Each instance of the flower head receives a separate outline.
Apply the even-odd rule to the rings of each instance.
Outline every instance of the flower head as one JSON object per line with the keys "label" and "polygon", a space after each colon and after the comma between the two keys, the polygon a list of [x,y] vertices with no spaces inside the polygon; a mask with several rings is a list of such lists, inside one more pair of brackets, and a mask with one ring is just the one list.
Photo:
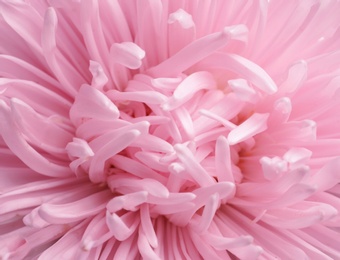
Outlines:
{"label": "flower head", "polygon": [[340,259],[338,242],[340,227],[340,122],[339,118],[340,56],[340,2],[336,0],[295,1],[271,0],[212,1],[180,0],[130,0],[18,1],[0,0],[0,259],[299,259]]}

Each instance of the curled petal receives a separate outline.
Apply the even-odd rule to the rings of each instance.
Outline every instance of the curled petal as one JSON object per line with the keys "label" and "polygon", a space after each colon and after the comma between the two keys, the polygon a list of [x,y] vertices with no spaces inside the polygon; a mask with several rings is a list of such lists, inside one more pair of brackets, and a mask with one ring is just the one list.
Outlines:
{"label": "curled petal", "polygon": [[142,63],[141,62],[145,55],[145,53],[139,46],[132,42],[125,42],[123,43],[116,43],[111,46],[110,52],[114,60],[114,62],[118,63],[128,68],[132,69],[136,69],[140,67]]}

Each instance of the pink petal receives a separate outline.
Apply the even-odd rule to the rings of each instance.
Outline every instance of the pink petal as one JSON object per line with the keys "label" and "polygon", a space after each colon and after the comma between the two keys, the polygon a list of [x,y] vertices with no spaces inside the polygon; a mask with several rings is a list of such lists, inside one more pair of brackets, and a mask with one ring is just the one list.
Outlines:
{"label": "pink petal", "polygon": [[91,161],[89,171],[89,176],[92,181],[96,183],[101,182],[105,180],[104,171],[105,162],[112,157],[124,149],[132,142],[139,137],[141,133],[137,130],[130,130],[132,131],[118,133],[118,135],[109,142],[103,145],[103,147],[98,151],[96,151]]}
{"label": "pink petal", "polygon": [[180,83],[175,90],[172,97],[161,107],[166,110],[171,110],[178,107],[186,102],[192,98],[195,93],[203,89],[211,89],[215,88],[215,81],[210,73],[201,71],[203,72],[197,72],[189,76]]}
{"label": "pink petal", "polygon": [[72,222],[80,220],[86,217],[92,216],[99,213],[100,211],[104,209],[110,192],[106,191],[102,191],[89,196],[77,201],[69,203],[57,205],[48,203],[42,204],[39,210],[39,214],[43,219],[52,224],[63,224]]}
{"label": "pink petal", "polygon": [[217,139],[215,151],[216,155],[215,156],[216,171],[217,173],[218,179],[220,182],[225,181],[230,182],[234,182],[234,179],[231,168],[230,149],[229,143],[225,137],[222,136]]}
{"label": "pink petal", "polygon": [[244,78],[248,79],[251,82],[258,88],[266,93],[271,94],[275,93],[277,91],[277,87],[275,83],[271,77],[260,67],[256,64],[247,59],[244,58],[238,55],[232,54],[217,53],[217,54],[212,55],[201,62],[199,65],[200,68],[204,67],[217,68],[221,68],[232,71],[239,74]]}
{"label": "pink petal", "polygon": [[169,37],[168,41],[170,56],[174,55],[176,53],[189,44],[195,39],[195,24],[193,20],[191,15],[182,9],[178,9],[178,10],[170,14],[168,19],[169,29]]}
{"label": "pink petal", "polygon": [[132,42],[126,42],[122,43],[116,43],[112,45],[110,51],[111,55],[114,60],[114,62],[118,63],[128,68],[132,69],[136,69],[140,67],[142,63],[141,60],[145,57],[145,53],[139,46]]}
{"label": "pink petal", "polygon": [[[236,26],[224,28],[222,32],[211,34],[197,40],[188,45],[169,59],[150,69],[148,74],[155,75],[163,77],[172,75],[176,76],[210,54],[226,45],[231,39],[244,40],[244,35],[247,34],[247,28],[243,25],[236,25]],[[177,68],[169,74],[168,68]]]}
{"label": "pink petal", "polygon": [[10,114],[9,107],[2,101],[0,103],[1,107],[0,109],[1,121],[3,125],[1,127],[1,133],[8,146],[12,148],[11,149],[22,161],[32,169],[43,175],[58,177],[64,176],[65,177],[72,175],[69,169],[64,165],[50,162],[47,158],[44,157],[28,144],[21,133],[14,124],[13,119]]}
{"label": "pink petal", "polygon": [[115,197],[108,202],[106,206],[107,209],[112,213],[116,212],[122,209],[125,209],[131,211],[136,211],[140,205],[147,201],[148,194],[149,193],[145,191],[141,191],[139,192],[131,193],[124,195]]}
{"label": "pink petal", "polygon": [[198,164],[193,155],[188,148],[183,145],[179,144],[178,144],[174,146],[176,153],[180,160],[184,165],[186,169],[193,178],[199,185],[204,187],[207,186],[214,184],[214,180],[213,179],[205,170],[200,164]]}
{"label": "pink petal", "polygon": [[93,87],[87,85],[83,85],[80,89],[77,95],[74,103],[70,111],[70,118],[77,126],[81,120],[87,118],[93,118],[105,120],[111,120],[115,119],[119,117],[119,112],[116,106],[101,92]]}
{"label": "pink petal", "polygon": [[93,88],[101,89],[105,86],[108,81],[108,79],[102,67],[98,62],[94,61],[90,61],[90,67],[89,69],[92,75],[92,81],[91,86],[95,87]]}
{"label": "pink petal", "polygon": [[267,121],[269,114],[261,114],[255,113],[244,122],[231,131],[228,136],[228,142],[232,145],[233,145],[246,140],[251,137],[266,130],[267,128]]}
{"label": "pink petal", "polygon": [[161,258],[154,252],[149,243],[146,236],[140,230],[138,238],[138,243],[137,243],[141,256],[146,259],[155,260],[160,260]]}
{"label": "pink petal", "polygon": [[[106,214],[106,221],[107,225],[115,238],[120,241],[123,241],[130,237],[135,231],[139,223],[139,219],[134,217],[132,221],[132,215],[130,214],[125,214],[124,216],[120,217],[114,213],[112,214],[111,215],[108,211]],[[128,226],[127,221],[131,222],[131,226]]]}
{"label": "pink petal", "polygon": [[318,191],[323,191],[331,188],[336,185],[340,178],[340,175],[338,170],[340,166],[340,158],[335,158],[329,162],[311,177],[311,181],[310,182],[318,186],[317,187]]}
{"label": "pink petal", "polygon": [[141,207],[140,215],[141,213],[141,227],[145,236],[147,239],[150,246],[154,248],[158,247],[158,241],[153,225],[150,215],[150,211],[148,206],[146,204]]}

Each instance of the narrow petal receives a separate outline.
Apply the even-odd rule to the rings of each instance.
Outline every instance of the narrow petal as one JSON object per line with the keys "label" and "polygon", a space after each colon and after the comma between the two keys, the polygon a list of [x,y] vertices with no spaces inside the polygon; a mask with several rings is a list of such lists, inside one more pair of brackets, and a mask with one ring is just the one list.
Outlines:
{"label": "narrow petal", "polygon": [[266,130],[267,128],[267,121],[269,114],[261,114],[255,113],[244,122],[231,131],[228,136],[228,140],[231,145],[233,145],[246,140],[251,137]]}
{"label": "narrow petal", "polygon": [[141,133],[137,130],[133,130],[126,132],[122,132],[119,134],[107,144],[103,144],[103,146],[100,150],[95,153],[91,160],[90,165],[89,172],[89,176],[92,181],[96,183],[101,182],[105,180],[105,175],[104,171],[105,163],[108,159],[112,157],[124,149],[132,142],[139,137]]}
{"label": "narrow petal", "polygon": [[[107,211],[106,216],[106,222],[110,230],[115,238],[120,241],[124,241],[130,237],[135,231],[139,222],[139,218],[133,218],[133,221],[132,219],[133,215],[127,213],[121,217],[120,217],[116,214],[115,213],[111,214]],[[128,222],[131,222],[131,226],[129,226]]]}
{"label": "narrow petal", "polygon": [[7,144],[16,155],[29,167],[34,170],[43,175],[58,177],[66,177],[72,175],[69,168],[63,163],[57,164],[58,163],[53,163],[44,157],[31,146],[27,142],[24,138],[22,134],[15,125],[13,121],[9,107],[2,101],[0,104],[1,107],[0,110],[1,121],[3,125],[1,125],[1,132],[2,136]]}
{"label": "narrow petal", "polygon": [[137,69],[141,66],[142,62],[141,61],[145,56],[145,52],[139,46],[132,42],[125,42],[123,43],[116,43],[112,45],[110,51],[111,55],[114,60],[114,62],[118,63],[130,69]]}
{"label": "narrow petal", "polygon": [[96,214],[103,210],[110,194],[110,192],[105,190],[106,191],[99,192],[84,198],[78,201],[73,202],[59,205],[46,203],[41,205],[39,210],[39,214],[43,219],[52,224],[63,224],[72,222],[77,221]]}
{"label": "narrow petal", "polygon": [[235,54],[218,53],[208,57],[199,64],[199,68],[207,68],[205,67],[214,68],[222,68],[228,71],[229,70],[234,72],[249,80],[251,82],[258,88],[266,93],[271,94],[275,93],[277,91],[277,87],[275,83],[272,78],[268,75],[266,71],[256,64],[251,61],[240,56]]}
{"label": "narrow petal", "polygon": [[174,92],[172,97],[164,104],[162,105],[163,109],[167,110],[171,110],[178,107],[182,105],[186,102],[190,100],[196,92],[205,89],[214,89],[216,85],[215,81],[211,74],[207,72],[197,72],[192,74],[183,80],[177,87]]}
{"label": "narrow petal", "polygon": [[141,213],[141,226],[144,233],[151,247],[152,246],[154,248],[158,247],[158,240],[155,232],[154,229],[151,217],[150,216],[150,212],[149,208],[146,204],[141,207],[140,215]]}
{"label": "narrow petal", "polygon": [[[177,76],[182,72],[195,64],[202,59],[206,57],[215,51],[225,46],[229,41],[233,39],[240,40],[244,40],[244,35],[248,32],[246,27],[243,25],[234,25],[236,26],[228,27],[224,28],[222,32],[215,33],[208,35],[193,42],[182,49],[169,59],[152,68],[147,73],[154,76],[162,77],[171,76]],[[171,70],[171,74],[169,74],[168,68],[176,68],[175,70]]]}
{"label": "narrow petal", "polygon": [[186,169],[197,183],[201,186],[203,187],[211,185],[215,183],[213,179],[205,170],[195,159],[194,156],[188,148],[183,145],[179,144],[178,144],[174,146],[176,153],[182,163],[185,165]]}
{"label": "narrow petal", "polygon": [[88,85],[83,85],[80,89],[77,95],[74,103],[70,111],[70,117],[73,122],[77,125],[84,119],[89,118],[93,118],[105,120],[113,120],[119,118],[119,113],[118,109],[108,98],[108,97],[98,90]]}

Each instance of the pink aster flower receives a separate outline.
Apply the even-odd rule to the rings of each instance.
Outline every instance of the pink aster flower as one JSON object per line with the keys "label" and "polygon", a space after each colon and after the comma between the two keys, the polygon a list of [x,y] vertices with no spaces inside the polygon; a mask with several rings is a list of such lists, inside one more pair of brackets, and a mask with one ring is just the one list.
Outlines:
{"label": "pink aster flower", "polygon": [[0,259],[7,259],[223,259],[340,259],[340,115],[340,0],[239,0],[137,0],[0,0]]}

